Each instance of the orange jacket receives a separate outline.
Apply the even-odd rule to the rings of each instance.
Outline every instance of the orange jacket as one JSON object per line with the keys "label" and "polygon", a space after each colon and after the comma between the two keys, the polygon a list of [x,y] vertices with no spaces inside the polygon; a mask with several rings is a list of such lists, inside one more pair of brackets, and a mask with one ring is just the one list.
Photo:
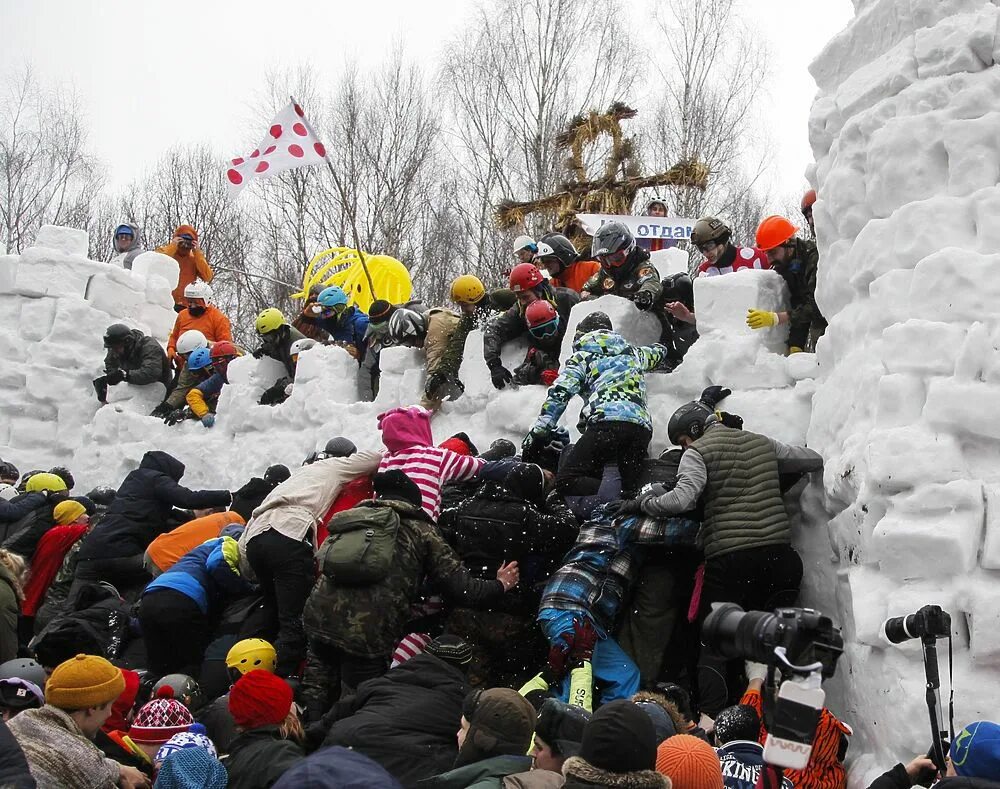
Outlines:
{"label": "orange jacket", "polygon": [[224,527],[234,523],[245,525],[245,521],[237,512],[228,511],[197,518],[155,538],[147,550],[148,558],[164,573],[189,551],[211,539],[219,537]]}
{"label": "orange jacket", "polygon": [[578,261],[567,267],[557,276],[550,279],[552,286],[569,288],[580,294],[585,284],[600,268],[600,264],[595,260]]}
{"label": "orange jacket", "polygon": [[213,279],[214,273],[200,249],[193,249],[186,255],[180,257],[176,242],[171,242],[156,249],[156,251],[174,258],[180,267],[179,277],[177,286],[172,292],[174,303],[186,305],[183,294],[185,287],[199,278],[208,283]]}
{"label": "orange jacket", "polygon": [[197,317],[192,315],[188,309],[184,309],[178,314],[167,345],[167,354],[172,360],[176,354],[176,343],[181,334],[189,330],[200,330],[211,343],[223,340],[233,341],[229,319],[223,312],[213,305],[209,304],[203,314]]}

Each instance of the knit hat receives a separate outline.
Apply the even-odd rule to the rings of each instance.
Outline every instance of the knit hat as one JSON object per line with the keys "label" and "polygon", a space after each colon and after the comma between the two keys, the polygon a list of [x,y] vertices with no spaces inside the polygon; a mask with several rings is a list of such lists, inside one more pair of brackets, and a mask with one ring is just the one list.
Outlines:
{"label": "knit hat", "polygon": [[134,720],[129,732],[130,737],[134,742],[147,744],[166,743],[173,735],[188,731],[194,721],[190,712],[179,700],[164,698],[155,698],[141,707]]}
{"label": "knit hat", "polygon": [[703,740],[688,734],[681,734],[669,738],[660,744],[656,752],[656,770],[671,779],[674,789],[723,789],[724,785],[720,761],[714,749]]}
{"label": "knit hat", "polygon": [[467,749],[478,754],[477,759],[506,754],[524,755],[528,751],[535,728],[536,715],[533,706],[522,696],[510,688],[495,688],[484,691],[476,690],[466,696],[462,711],[470,726],[460,753],[460,760]]}
{"label": "knit hat", "polygon": [[84,505],[74,500],[70,499],[61,502],[54,507],[53,512],[53,518],[58,525],[68,525],[75,522],[79,518],[86,513],[86,509]]}
{"label": "knit hat", "polygon": [[468,642],[458,636],[450,634],[443,634],[432,640],[425,648],[426,652],[448,663],[460,668],[469,664],[472,659],[472,649]]}
{"label": "knit hat", "polygon": [[174,233],[175,237],[186,235],[190,235],[195,242],[198,238],[198,234],[194,227],[188,224],[181,224],[176,229]]}
{"label": "knit hat", "polygon": [[108,733],[115,731],[127,732],[130,726],[128,718],[137,697],[140,685],[140,675],[135,671],[127,669],[121,669],[125,683],[125,688],[112,705],[112,711],[110,715],[102,726],[102,730]]}
{"label": "knit hat", "polygon": [[[39,634],[32,644],[36,659],[44,667],[58,666],[73,659],[83,650],[92,655],[103,652],[105,648],[92,625],[79,619],[64,619],[48,627]],[[86,586],[79,591],[82,596],[86,591]]]}
{"label": "knit hat", "polygon": [[593,716],[584,731],[579,756],[590,764],[602,770],[617,773],[626,773],[652,769],[656,760],[656,737],[653,725],[647,714],[631,701],[620,699],[604,704]]}
{"label": "knit hat", "polygon": [[164,761],[157,775],[155,786],[159,789],[225,789],[228,785],[228,774],[221,762],[205,749],[200,747],[188,747],[171,753]]}
{"label": "knit hat", "polygon": [[554,753],[564,757],[579,755],[584,731],[592,717],[590,712],[581,707],[567,704],[557,699],[549,698],[542,705],[539,711],[536,726],[536,736],[551,748]]}
{"label": "knit hat", "polygon": [[236,725],[244,729],[249,729],[282,723],[289,713],[293,699],[292,689],[284,680],[267,671],[256,669],[243,675],[231,689],[229,697],[229,708]]}
{"label": "knit hat", "polygon": [[200,723],[193,723],[189,730],[174,735],[160,747],[155,756],[154,762],[163,762],[171,754],[182,749],[197,748],[204,748],[213,758],[218,756],[215,745],[207,735],[205,726]]}
{"label": "knit hat", "polygon": [[400,783],[380,765],[362,753],[339,746],[329,746],[322,749],[299,761],[282,775],[274,785],[274,789],[401,789]]}
{"label": "knit hat", "polygon": [[423,653],[432,639],[429,634],[412,632],[406,635],[398,642],[392,654],[392,660],[389,668],[394,668],[419,654]]}
{"label": "knit hat", "polygon": [[75,657],[59,664],[51,674],[45,686],[45,696],[47,703],[64,710],[80,710],[92,707],[100,707],[117,698],[125,688],[125,681],[121,671],[104,658],[95,655],[77,654]]}
{"label": "knit hat", "polygon": [[963,777],[989,779],[996,779],[1000,774],[1000,725],[994,722],[980,721],[965,726],[952,743],[949,754],[957,774]]}
{"label": "knit hat", "polygon": [[394,310],[394,306],[386,300],[382,299],[376,299],[371,304],[368,311],[369,322],[372,324],[378,324],[387,321]]}
{"label": "knit hat", "polygon": [[397,469],[377,473],[373,476],[372,483],[376,498],[402,500],[410,503],[417,507],[422,506],[422,497],[419,487],[403,472]]}
{"label": "knit hat", "polygon": [[470,437],[464,432],[459,432],[439,444],[441,448],[447,449],[463,456],[478,455],[478,449],[472,441]]}

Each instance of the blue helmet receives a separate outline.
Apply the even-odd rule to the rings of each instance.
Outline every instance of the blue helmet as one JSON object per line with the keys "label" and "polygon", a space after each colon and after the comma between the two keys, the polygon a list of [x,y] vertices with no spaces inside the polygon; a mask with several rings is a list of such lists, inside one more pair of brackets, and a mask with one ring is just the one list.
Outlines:
{"label": "blue helmet", "polygon": [[324,307],[335,307],[339,305],[347,304],[348,298],[345,292],[338,286],[334,285],[326,288],[320,293],[317,302]]}
{"label": "blue helmet", "polygon": [[194,371],[208,367],[212,363],[211,352],[208,348],[196,348],[189,356],[187,362],[187,366],[189,370]]}

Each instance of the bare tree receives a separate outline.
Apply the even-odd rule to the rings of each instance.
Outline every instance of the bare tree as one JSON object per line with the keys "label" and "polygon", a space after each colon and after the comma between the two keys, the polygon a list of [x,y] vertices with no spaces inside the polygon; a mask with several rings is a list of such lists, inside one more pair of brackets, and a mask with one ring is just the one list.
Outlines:
{"label": "bare tree", "polygon": [[5,82],[8,88],[0,98],[0,242],[7,253],[21,252],[40,226],[47,223],[85,226],[88,202],[96,198],[103,185],[103,174],[96,159],[87,151],[87,133],[76,94],[60,90],[48,90],[39,85],[30,68],[26,68]]}
{"label": "bare tree", "polygon": [[[652,159],[657,167],[665,168],[678,161],[696,159],[708,166],[713,174],[707,191],[672,187],[670,201],[674,213],[694,219],[711,212],[725,216],[733,225],[742,222],[733,213],[760,200],[752,195],[767,164],[767,149],[754,107],[767,78],[765,52],[748,21],[737,15],[736,0],[667,0],[655,14],[664,45],[653,60],[665,90],[649,125],[644,147],[647,157]],[[721,44],[720,31],[725,31],[725,44]]]}

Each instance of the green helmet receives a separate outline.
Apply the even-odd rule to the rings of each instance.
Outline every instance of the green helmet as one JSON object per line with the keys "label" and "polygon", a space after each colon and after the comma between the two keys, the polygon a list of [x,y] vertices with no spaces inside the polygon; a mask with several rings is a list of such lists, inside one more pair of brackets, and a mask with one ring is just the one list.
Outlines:
{"label": "green helmet", "polygon": [[709,216],[698,220],[691,233],[691,241],[697,248],[711,242],[719,244],[727,243],[731,236],[731,230],[726,224],[716,217]]}

